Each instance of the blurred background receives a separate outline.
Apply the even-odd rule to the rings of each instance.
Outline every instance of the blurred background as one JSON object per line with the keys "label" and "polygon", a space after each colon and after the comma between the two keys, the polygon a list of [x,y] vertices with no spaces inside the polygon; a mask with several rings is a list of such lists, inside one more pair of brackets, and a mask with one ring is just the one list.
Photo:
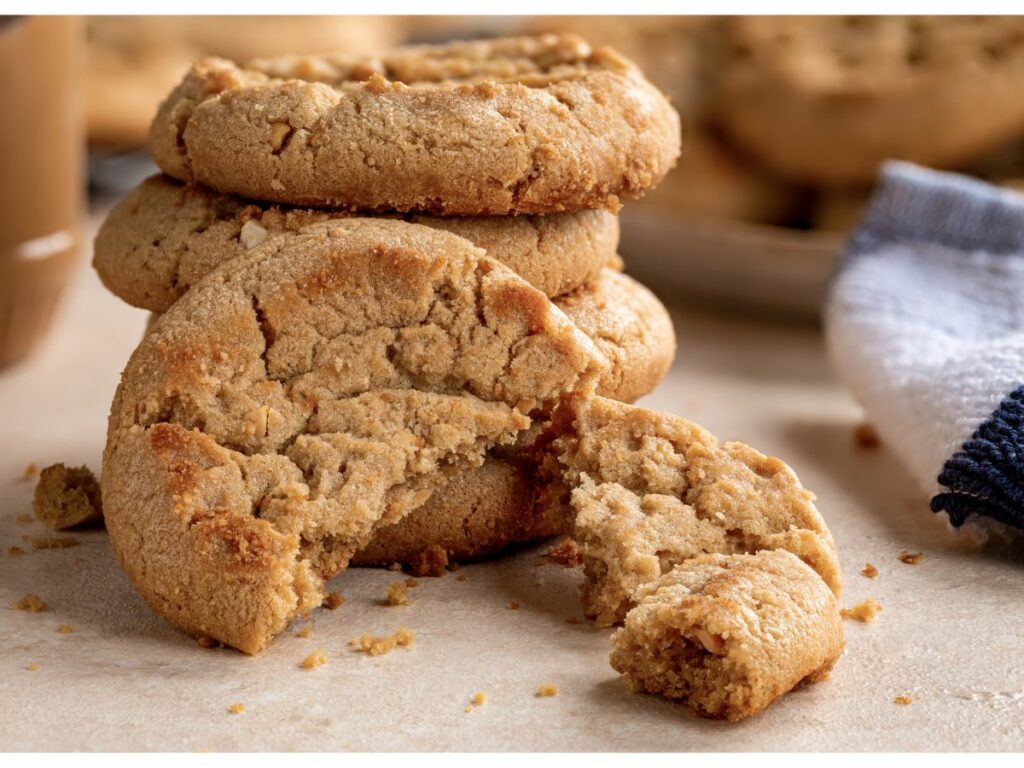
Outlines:
{"label": "blurred background", "polygon": [[635,61],[672,101],[684,119],[681,162],[656,191],[624,208],[622,253],[629,271],[658,291],[732,310],[814,320],[843,239],[867,203],[878,164],[890,156],[968,173],[1010,188],[1024,188],[1024,22],[1021,18],[907,17],[434,17],[155,17],[11,18],[0,20],[0,98],[21,120],[4,122],[7,139],[0,148],[0,328],[3,362],[21,358],[47,326],[70,267],[87,249],[79,216],[89,209],[94,219],[155,168],[145,150],[148,125],[158,105],[198,55],[217,55],[243,62],[255,56],[336,51],[367,53],[395,44],[553,31],[577,33],[596,45],[610,44]]}

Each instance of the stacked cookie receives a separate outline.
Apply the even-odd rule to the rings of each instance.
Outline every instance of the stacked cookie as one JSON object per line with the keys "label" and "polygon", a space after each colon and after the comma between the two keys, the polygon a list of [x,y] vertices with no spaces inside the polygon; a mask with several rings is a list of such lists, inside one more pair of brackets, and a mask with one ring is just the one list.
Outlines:
{"label": "stacked cookie", "polygon": [[[153,125],[152,151],[166,174],[147,179],[113,210],[97,236],[94,264],[106,286],[125,301],[158,314],[166,311],[196,283],[219,266],[276,237],[293,238],[314,223],[363,215],[417,224],[465,237],[549,297],[596,345],[610,363],[598,386],[602,395],[631,402],[654,388],[666,373],[676,351],[672,324],[663,306],[647,289],[622,273],[618,245],[617,195],[643,193],[669,169],[678,151],[677,117],[665,100],[630,63],[608,51],[594,53],[578,38],[549,36],[438,47],[396,49],[378,59],[294,57],[253,62],[246,70],[222,60],[201,60],[165,102]],[[570,517],[564,507],[540,501],[528,467],[514,453],[493,457],[401,523],[383,530],[355,561],[367,565],[407,563],[428,545],[438,545],[453,559],[475,558],[513,542],[565,533]]]}
{"label": "stacked cookie", "polygon": [[836,547],[809,494],[786,465],[735,442],[723,444],[688,420],[622,403],[654,387],[673,356],[671,326],[656,299],[616,270],[614,213],[621,195],[640,195],[669,169],[678,150],[678,116],[631,64],[609,50],[593,51],[577,38],[540,37],[397,50],[373,60],[286,59],[239,68],[222,61],[200,62],[164,103],[153,127],[153,153],[168,176],[148,180],[111,215],[97,239],[96,265],[108,287],[131,302],[161,313],[127,363],[111,409],[101,483],[106,526],[122,565],[152,608],[185,630],[256,654],[294,619],[321,605],[327,581],[354,563],[391,563],[425,548],[472,557],[514,541],[570,529],[583,554],[585,611],[601,625],[619,624],[612,663],[639,688],[684,700],[706,715],[736,719],[755,713],[802,681],[823,679],[842,650]]}

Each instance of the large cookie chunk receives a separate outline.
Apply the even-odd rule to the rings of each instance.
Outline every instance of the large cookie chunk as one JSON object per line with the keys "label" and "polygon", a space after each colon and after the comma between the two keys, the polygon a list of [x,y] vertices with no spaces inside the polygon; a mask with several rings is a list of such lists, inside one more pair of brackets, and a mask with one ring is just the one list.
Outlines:
{"label": "large cookie chunk", "polygon": [[841,619],[834,595],[813,570],[788,551],[777,550],[748,555],[703,555],[685,562],[642,590],[639,604],[626,615],[625,625],[612,636],[611,666],[627,677],[635,689],[684,701],[702,716],[738,720],[758,713],[779,697],[800,684],[825,680],[844,647]]}
{"label": "large cookie chunk", "polygon": [[490,447],[511,443],[568,391],[591,392],[606,363],[590,341],[538,291],[461,237],[404,222],[353,219],[314,224],[297,236],[271,239],[202,279],[159,320],[130,359],[112,404],[102,478],[103,503],[112,544],[128,574],[153,608],[186,631],[208,635],[247,652],[257,652],[295,616],[320,604],[323,580],[343,569],[379,528],[422,506],[453,472],[480,465]]}
{"label": "large cookie chunk", "polygon": [[603,626],[619,623],[637,600],[643,588],[677,565],[703,553],[748,553],[771,549],[787,549],[813,568],[836,594],[840,590],[840,574],[837,555],[831,534],[813,504],[813,494],[803,488],[789,466],[736,441],[720,444],[708,431],[680,417],[623,404],[606,399],[570,397],[556,414],[552,452],[560,472],[572,489],[571,502],[576,514],[574,535],[584,555],[584,609]]}

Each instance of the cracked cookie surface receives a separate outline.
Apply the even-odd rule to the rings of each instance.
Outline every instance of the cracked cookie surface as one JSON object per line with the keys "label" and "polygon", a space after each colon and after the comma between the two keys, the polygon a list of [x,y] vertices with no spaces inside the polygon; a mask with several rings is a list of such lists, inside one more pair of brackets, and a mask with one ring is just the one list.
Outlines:
{"label": "cracked cookie surface", "polygon": [[490,447],[511,443],[567,391],[591,392],[605,365],[601,352],[535,289],[461,237],[409,223],[372,219],[351,219],[312,225],[295,237],[273,238],[201,280],[156,323],[127,364],[111,408],[101,485],[108,530],[121,563],[151,606],[178,626],[254,654],[294,617],[315,607],[323,597],[323,580],[343,569],[379,525],[392,522],[425,503],[451,473],[479,465]]}
{"label": "cracked cookie surface", "polygon": [[738,442],[719,443],[708,431],[682,418],[605,399],[569,397],[555,414],[551,451],[559,472],[572,490],[571,502],[575,511],[574,536],[584,556],[583,602],[586,613],[604,627],[620,622],[646,586],[677,565],[697,555],[709,553],[733,554],[780,548],[792,552],[813,567],[837,595],[841,586],[838,559],[832,536],[813,504],[813,494],[803,488],[788,465]]}
{"label": "cracked cookie surface", "polygon": [[738,720],[757,714],[782,695],[801,684],[825,680],[844,647],[842,624],[834,594],[814,571],[789,551],[775,550],[749,555],[702,555],[677,566],[641,591],[638,604],[626,615],[624,626],[612,635],[611,665],[628,679],[635,689],[684,701],[700,716]]}
{"label": "cracked cookie surface", "polygon": [[[166,311],[190,286],[222,263],[279,234],[296,232],[309,224],[353,215],[338,211],[261,204],[176,181],[160,174],[149,178],[132,191],[109,213],[96,238],[93,263],[107,289],[134,306],[157,312]],[[508,217],[440,217],[408,214],[402,219],[448,231],[470,240],[550,297],[560,296],[595,279],[603,268],[619,261],[616,253],[619,231],[617,215],[605,210],[588,210],[557,214]]]}
{"label": "cracked cookie surface", "polygon": [[244,70],[222,59],[199,60],[161,106],[151,128],[150,149],[161,170],[183,181],[198,181],[219,191],[272,202],[378,211],[419,211],[457,215],[544,213],[619,206],[619,196],[638,196],[668,173],[679,153],[680,119],[663,95],[630,62],[608,48],[595,50],[576,36],[547,35],[393,49],[376,58],[294,57],[253,61]]}

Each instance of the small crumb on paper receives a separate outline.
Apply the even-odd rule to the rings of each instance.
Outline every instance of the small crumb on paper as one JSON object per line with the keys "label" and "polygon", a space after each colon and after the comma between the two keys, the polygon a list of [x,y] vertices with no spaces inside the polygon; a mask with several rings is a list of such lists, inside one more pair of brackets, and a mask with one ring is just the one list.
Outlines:
{"label": "small crumb on paper", "polygon": [[867,578],[872,579],[878,577],[878,570],[874,565],[870,563],[866,563],[864,567],[861,571],[861,575]]}
{"label": "small crumb on paper", "polygon": [[874,620],[882,610],[881,604],[876,599],[867,599],[849,608],[841,609],[841,617],[844,619],[852,619],[862,623],[868,623]]}
{"label": "small crumb on paper", "polygon": [[409,647],[414,644],[415,632],[405,627],[399,627],[392,635],[384,636],[377,636],[367,633],[352,639],[349,643],[355,650],[373,656],[385,655],[397,647]]}
{"label": "small crumb on paper", "polygon": [[344,604],[345,599],[341,592],[333,591],[327,594],[322,603],[322,607],[326,608],[329,610],[336,610]]}
{"label": "small crumb on paper", "polygon": [[66,537],[33,537],[31,540],[32,549],[36,551],[40,550],[63,549],[74,547],[79,545],[80,541],[73,537],[68,536]]}
{"label": "small crumb on paper", "polygon": [[566,567],[575,567],[581,565],[583,561],[582,553],[574,540],[570,538],[565,538],[556,544],[548,548],[545,557],[551,561],[559,563]]}
{"label": "small crumb on paper", "polygon": [[71,634],[75,631],[73,627],[69,624],[60,624],[57,631],[61,634]]}
{"label": "small crumb on paper", "polygon": [[910,705],[913,701],[912,697],[908,695],[899,695],[894,698],[894,703],[900,705]]}
{"label": "small crumb on paper", "polygon": [[296,636],[302,638],[309,638],[312,632],[313,626],[312,624],[308,624],[305,626],[297,632],[296,631]]}
{"label": "small crumb on paper", "polygon": [[535,694],[536,697],[553,697],[559,695],[559,689],[557,685],[550,683],[546,683],[539,686]]}
{"label": "small crumb on paper", "polygon": [[317,649],[304,658],[300,665],[301,669],[308,670],[324,665],[327,661],[326,655],[322,649]]}
{"label": "small crumb on paper", "polygon": [[221,644],[213,638],[206,636],[201,636],[196,639],[197,646],[204,649],[211,649],[221,647]]}
{"label": "small crumb on paper", "polygon": [[520,607],[520,603],[517,601],[512,601],[507,604],[507,609],[512,610],[518,610]]}
{"label": "small crumb on paper", "polygon": [[30,462],[25,468],[21,476],[23,480],[30,480],[35,478],[39,473],[38,465],[34,462]]}
{"label": "small crumb on paper", "polygon": [[410,564],[409,572],[413,575],[419,577],[440,577],[444,575],[449,564],[447,552],[444,548],[438,545],[430,545],[415,555]]}
{"label": "small crumb on paper", "polygon": [[902,563],[910,565],[916,565],[920,563],[923,558],[923,552],[914,552],[914,553],[904,550],[899,554],[899,559]]}
{"label": "small crumb on paper", "polygon": [[853,435],[856,446],[865,450],[873,450],[880,447],[881,441],[877,433],[872,426],[866,423],[862,423],[855,427]]}
{"label": "small crumb on paper", "polygon": [[227,707],[227,711],[231,714],[239,714],[243,712],[245,708],[243,703],[233,703]]}
{"label": "small crumb on paper", "polygon": [[47,604],[35,594],[27,594],[11,605],[13,609],[34,613],[42,612],[48,610]]}
{"label": "small crumb on paper", "polygon": [[37,671],[40,667],[38,663],[34,663],[34,662],[29,664],[26,668],[26,670],[32,672]]}
{"label": "small crumb on paper", "polygon": [[386,597],[384,601],[385,605],[394,607],[399,606],[406,606],[412,604],[408,594],[408,585],[404,582],[397,582],[390,585],[387,590]]}

